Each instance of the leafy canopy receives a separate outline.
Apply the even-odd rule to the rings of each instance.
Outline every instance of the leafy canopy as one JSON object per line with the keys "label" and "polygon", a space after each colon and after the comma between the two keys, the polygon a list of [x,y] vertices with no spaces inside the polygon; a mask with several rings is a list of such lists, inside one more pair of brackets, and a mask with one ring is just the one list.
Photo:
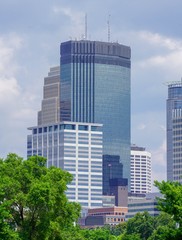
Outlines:
{"label": "leafy canopy", "polygon": [[171,215],[171,217],[180,225],[178,226],[182,226],[182,184],[178,182],[173,182],[167,181],[169,182],[162,181],[161,183],[157,181],[155,181],[155,186],[159,189],[163,196],[162,198],[158,198],[158,206],[159,210],[160,210],[167,213]]}
{"label": "leafy canopy", "polygon": [[67,184],[72,181],[72,175],[67,172],[55,167],[46,168],[46,159],[39,156],[34,156],[25,161],[20,157],[15,154],[9,154],[6,159],[0,159],[0,235],[0,239],[23,239],[28,240],[35,239],[66,239],[62,237],[68,229],[72,229],[80,214],[80,204],[68,202],[65,192],[67,188]]}

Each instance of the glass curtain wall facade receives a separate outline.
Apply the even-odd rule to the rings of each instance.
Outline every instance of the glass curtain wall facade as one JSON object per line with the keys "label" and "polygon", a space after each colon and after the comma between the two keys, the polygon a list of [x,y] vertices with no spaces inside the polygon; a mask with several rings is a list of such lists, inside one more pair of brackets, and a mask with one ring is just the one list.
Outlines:
{"label": "glass curtain wall facade", "polygon": [[177,181],[181,183],[182,183],[182,82],[174,82],[168,85],[167,113],[167,180],[172,181]]}
{"label": "glass curtain wall facade", "polygon": [[117,157],[123,165],[123,177],[130,179],[130,63],[131,51],[129,47],[116,43],[111,43],[83,40],[81,41],[70,41],[62,43],[60,48],[61,56],[61,120],[64,121],[89,122],[93,123],[95,122],[103,124],[103,151],[104,155],[118,156]]}

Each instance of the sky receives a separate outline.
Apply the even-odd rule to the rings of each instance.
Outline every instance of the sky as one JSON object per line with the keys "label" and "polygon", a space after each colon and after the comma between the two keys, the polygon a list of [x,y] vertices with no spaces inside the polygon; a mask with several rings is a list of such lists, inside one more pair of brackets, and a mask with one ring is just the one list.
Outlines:
{"label": "sky", "polygon": [[182,76],[181,68],[182,62],[182,17],[181,13],[182,5],[181,0],[101,0],[41,0],[37,1],[27,0],[0,0],[0,124],[0,157],[5,158],[9,152],[14,152],[26,159],[26,140],[28,132],[27,128],[37,124],[37,111],[40,110],[43,90],[43,81],[48,72],[50,67],[59,65],[60,43],[72,39],[83,39],[85,32],[85,14],[87,14],[87,38],[91,40],[108,41],[108,18],[110,25],[110,41],[117,42],[131,47],[131,121],[131,141],[135,144],[146,148],[152,155],[152,175],[155,180],[166,180],[166,113],[167,83],[174,81],[180,81]]}

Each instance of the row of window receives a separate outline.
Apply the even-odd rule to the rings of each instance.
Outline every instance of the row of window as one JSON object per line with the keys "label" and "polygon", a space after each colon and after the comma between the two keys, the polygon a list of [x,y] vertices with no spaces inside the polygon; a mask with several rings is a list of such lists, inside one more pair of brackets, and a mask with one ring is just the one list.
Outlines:
{"label": "row of window", "polygon": [[[74,124],[63,124],[59,125],[55,125],[46,127],[36,128],[33,129],[33,134],[38,134],[56,131],[61,130],[76,130],[76,125]],[[78,130],[87,131],[89,130],[89,126],[87,125],[78,125]],[[91,131],[102,131],[102,127],[100,126],[91,126]]]}
{"label": "row of window", "polygon": [[[147,212],[152,211],[160,211],[156,208],[152,207],[148,208],[143,209],[142,207],[141,211],[143,212],[144,211],[149,211]],[[129,207],[128,212],[128,213],[135,212],[140,212],[140,209],[130,209]]]}

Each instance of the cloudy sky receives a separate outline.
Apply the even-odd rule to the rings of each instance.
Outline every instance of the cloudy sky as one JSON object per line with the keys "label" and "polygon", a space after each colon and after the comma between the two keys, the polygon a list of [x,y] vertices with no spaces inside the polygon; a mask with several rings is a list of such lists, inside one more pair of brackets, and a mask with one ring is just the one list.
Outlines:
{"label": "cloudy sky", "polygon": [[181,13],[182,5],[181,0],[102,0],[41,0],[37,1],[27,0],[0,0],[0,122],[0,157],[4,157],[10,152],[15,152],[21,156],[26,158],[26,145],[27,127],[36,125],[37,119],[37,112],[40,108],[42,93],[43,79],[47,74],[50,67],[59,64],[59,46],[61,42],[73,39],[82,39],[85,31],[85,14],[87,14],[87,35],[90,40],[96,40],[107,41],[108,37],[107,21],[110,14],[110,40],[130,46],[132,51],[132,68],[131,72],[132,90],[132,143],[145,147],[152,153],[153,169],[153,179],[166,180],[166,164],[165,160],[166,142],[165,128],[166,122],[166,114],[167,82],[180,81],[182,74],[182,17]]}

